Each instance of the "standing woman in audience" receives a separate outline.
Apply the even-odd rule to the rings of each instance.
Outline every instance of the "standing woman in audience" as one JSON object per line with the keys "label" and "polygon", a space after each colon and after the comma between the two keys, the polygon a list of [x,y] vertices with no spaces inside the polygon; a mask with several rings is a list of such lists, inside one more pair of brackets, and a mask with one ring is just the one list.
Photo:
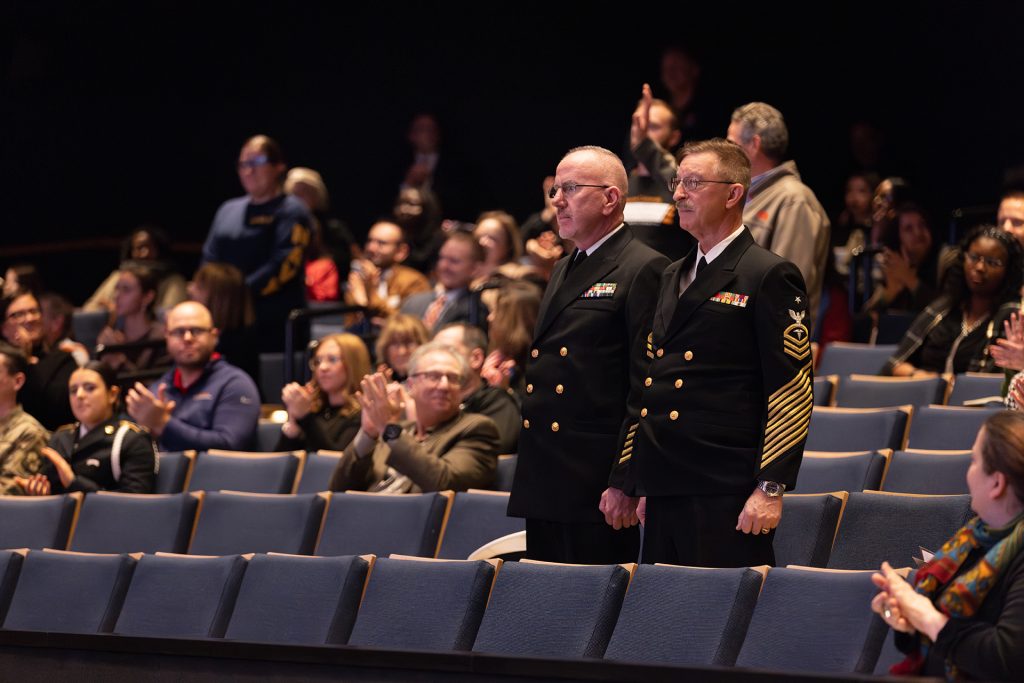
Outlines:
{"label": "standing woman in audience", "polygon": [[29,478],[18,478],[18,483],[27,495],[44,495],[75,491],[91,492],[101,490],[117,491],[125,493],[153,493],[157,464],[155,444],[149,432],[130,421],[120,419],[117,409],[119,394],[113,369],[99,361],[91,361],[72,374],[66,387],[72,410],[77,422],[63,426],[52,435],[49,446],[42,449],[42,453],[49,462],[42,472]]}
{"label": "standing woman in audience", "polygon": [[1013,236],[992,225],[981,225],[971,230],[960,244],[960,256],[950,268],[945,281],[945,292],[931,303],[916,317],[894,355],[883,370],[883,374],[898,376],[932,376],[943,373],[955,374],[970,371],[998,372],[989,351],[990,344],[1004,334],[1004,320],[1019,307],[1022,277],[1021,248]]}
{"label": "standing woman in audience", "polygon": [[[123,264],[120,270],[114,296],[115,318],[112,324],[108,324],[98,335],[97,342],[106,346],[147,341],[162,341],[164,337],[164,324],[157,320],[154,308],[159,280],[155,272],[148,267],[136,264]],[[102,353],[98,358],[114,369],[123,372],[132,372],[153,367],[162,359],[168,365],[166,352],[155,346],[130,351]]]}
{"label": "standing woman in audience", "polygon": [[542,292],[538,286],[526,281],[513,281],[505,284],[499,291],[496,304],[490,311],[488,318],[491,349],[480,372],[490,385],[512,390],[521,395],[524,388],[524,372],[537,321]]}
{"label": "standing woman in audience", "polygon": [[313,378],[307,385],[290,382],[282,389],[282,402],[288,411],[288,419],[282,426],[282,434],[277,445],[277,450],[343,450],[351,441],[360,427],[360,405],[355,395],[364,376],[371,372],[368,349],[360,338],[350,333],[326,335],[316,343],[310,363]]}
{"label": "standing woman in audience", "polygon": [[872,610],[897,632],[895,644],[908,658],[892,667],[891,674],[937,676],[950,680],[973,679],[996,681],[1024,681],[1024,487],[1024,414],[1004,410],[989,417],[976,438],[966,478],[971,497],[971,507],[977,515],[942,546],[931,560],[920,567],[910,583],[902,578],[886,561],[872,579],[880,591],[871,602]]}

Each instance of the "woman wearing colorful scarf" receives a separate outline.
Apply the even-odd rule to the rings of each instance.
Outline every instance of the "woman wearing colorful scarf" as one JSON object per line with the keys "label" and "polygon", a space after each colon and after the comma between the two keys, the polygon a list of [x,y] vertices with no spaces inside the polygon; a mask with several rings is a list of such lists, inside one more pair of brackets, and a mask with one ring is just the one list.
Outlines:
{"label": "woman wearing colorful scarf", "polygon": [[891,668],[893,674],[945,676],[948,680],[975,679],[1006,681],[1024,681],[1024,470],[1024,413],[1005,411],[989,417],[976,438],[966,479],[977,516],[962,527],[908,583],[886,562],[872,578],[880,590],[870,605],[896,632],[896,646],[909,656]]}

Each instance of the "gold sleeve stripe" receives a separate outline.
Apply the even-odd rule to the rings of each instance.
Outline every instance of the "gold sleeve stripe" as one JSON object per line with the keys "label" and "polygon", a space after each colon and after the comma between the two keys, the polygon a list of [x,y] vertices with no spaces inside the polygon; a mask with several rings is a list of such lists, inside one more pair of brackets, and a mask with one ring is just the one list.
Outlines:
{"label": "gold sleeve stripe", "polygon": [[623,457],[619,459],[618,464],[622,464],[630,460],[631,458],[631,454]]}
{"label": "gold sleeve stripe", "polygon": [[761,461],[762,468],[777,458],[806,437],[813,403],[813,391],[810,376],[810,364],[808,363],[786,384],[770,395],[768,405],[768,418]]}
{"label": "gold sleeve stripe", "polygon": [[631,446],[627,446],[629,447],[624,448],[622,452],[623,455],[629,454],[632,452],[633,448]]}

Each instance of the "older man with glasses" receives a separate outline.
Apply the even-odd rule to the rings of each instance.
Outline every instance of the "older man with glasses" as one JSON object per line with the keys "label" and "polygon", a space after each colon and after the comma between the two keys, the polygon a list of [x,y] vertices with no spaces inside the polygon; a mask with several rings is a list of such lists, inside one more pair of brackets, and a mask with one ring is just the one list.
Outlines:
{"label": "older man with glasses", "polygon": [[128,392],[126,401],[128,414],[139,424],[149,429],[163,451],[223,449],[232,450],[248,450],[254,446],[260,409],[259,392],[253,380],[243,371],[224,360],[215,351],[219,335],[208,309],[200,303],[189,301],[177,305],[167,313],[165,335],[168,352],[174,363],[170,370],[149,388],[138,381]]}
{"label": "older man with glasses", "polygon": [[349,489],[396,493],[448,490],[463,491],[470,488],[491,488],[496,473],[499,435],[497,425],[487,416],[462,412],[460,407],[462,383],[469,370],[468,363],[456,349],[433,341],[420,347],[413,353],[409,368],[409,393],[415,405],[415,420],[400,420],[404,408],[397,395],[388,392],[386,377],[381,373],[368,374],[360,383],[361,427],[336,468],[330,484],[331,490],[340,491]]}

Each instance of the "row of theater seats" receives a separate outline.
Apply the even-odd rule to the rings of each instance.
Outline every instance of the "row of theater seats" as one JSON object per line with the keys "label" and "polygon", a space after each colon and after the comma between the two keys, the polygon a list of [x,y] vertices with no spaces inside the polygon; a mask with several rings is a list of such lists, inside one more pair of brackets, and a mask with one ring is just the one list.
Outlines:
{"label": "row of theater seats", "polygon": [[884,449],[901,450],[909,448],[934,451],[947,450],[970,450],[981,427],[989,416],[1000,411],[1002,407],[957,407],[937,405],[919,406],[902,405],[885,408],[850,408],[814,406],[811,414],[806,449],[812,451],[846,452]]}
{"label": "row of theater seats", "polygon": [[[277,552],[306,555],[398,554],[447,559],[478,559],[521,554],[525,549],[524,522],[506,515],[508,493],[488,491],[394,495],[355,493],[287,494],[249,494],[232,492],[150,495],[99,493],[30,498],[0,498],[0,548],[48,548],[86,552],[169,552],[208,555]],[[885,560],[896,566],[910,566],[922,547],[935,551],[971,516],[969,495],[927,495],[840,491],[820,494],[788,494],[784,500],[784,512],[774,540],[777,563],[855,570],[876,569]]]}
{"label": "row of theater seats", "polygon": [[888,666],[891,655],[879,660],[888,627],[867,607],[875,591],[868,572],[829,572],[804,568],[708,569],[644,565],[583,566],[501,561],[432,561],[415,558],[361,556],[313,557],[267,554],[197,557],[165,554],[109,555],[27,550],[0,552],[0,607],[3,630],[58,633],[109,633],[116,637],[173,638],[318,646],[342,645],[428,651],[467,651],[527,657],[588,658],[693,666],[729,666],[822,673],[868,673]]}

